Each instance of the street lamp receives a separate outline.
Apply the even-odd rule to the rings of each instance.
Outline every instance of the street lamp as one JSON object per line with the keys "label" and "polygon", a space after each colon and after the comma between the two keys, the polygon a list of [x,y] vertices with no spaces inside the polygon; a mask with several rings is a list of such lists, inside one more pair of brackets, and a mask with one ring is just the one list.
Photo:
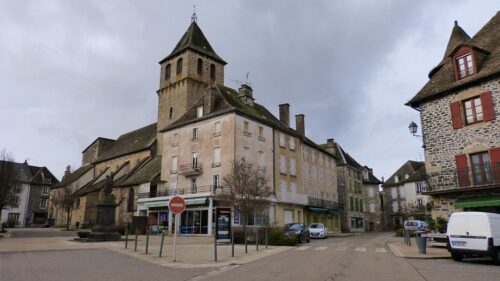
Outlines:
{"label": "street lamp", "polygon": [[425,144],[423,136],[424,135],[420,135],[416,134],[418,129],[418,125],[414,122],[412,121],[409,125],[408,127],[411,134],[416,137],[422,140],[424,143],[422,147],[423,148],[425,149]]}

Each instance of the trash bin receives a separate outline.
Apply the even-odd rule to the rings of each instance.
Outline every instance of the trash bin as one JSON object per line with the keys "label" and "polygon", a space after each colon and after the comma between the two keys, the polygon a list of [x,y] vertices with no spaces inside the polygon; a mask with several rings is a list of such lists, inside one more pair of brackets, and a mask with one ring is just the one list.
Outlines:
{"label": "trash bin", "polygon": [[426,254],[426,248],[427,240],[427,236],[425,231],[416,231],[415,234],[416,235],[415,238],[416,242],[419,252],[419,254]]}

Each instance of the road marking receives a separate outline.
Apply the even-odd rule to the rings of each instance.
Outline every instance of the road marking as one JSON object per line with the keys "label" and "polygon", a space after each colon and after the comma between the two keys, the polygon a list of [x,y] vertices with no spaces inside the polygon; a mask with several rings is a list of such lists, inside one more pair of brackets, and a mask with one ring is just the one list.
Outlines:
{"label": "road marking", "polygon": [[375,252],[380,253],[387,253],[386,249],[384,248],[377,248],[376,247]]}
{"label": "road marking", "polygon": [[322,251],[327,249],[329,247],[325,246],[321,246],[314,249],[314,250],[318,251]]}
{"label": "road marking", "polygon": [[336,247],[336,249],[334,250],[339,251],[344,251],[348,248],[346,247]]}
{"label": "road marking", "polygon": [[301,246],[295,249],[298,251],[302,251],[306,250],[310,248],[309,246]]}
{"label": "road marking", "polygon": [[359,252],[366,252],[366,248],[364,247],[356,247],[354,251]]}
{"label": "road marking", "polygon": [[230,265],[222,267],[217,270],[209,272],[206,273],[198,276],[197,276],[194,277],[188,280],[192,281],[196,281],[205,279],[214,275],[217,274],[224,272],[237,267],[241,265],[235,264],[234,265]]}

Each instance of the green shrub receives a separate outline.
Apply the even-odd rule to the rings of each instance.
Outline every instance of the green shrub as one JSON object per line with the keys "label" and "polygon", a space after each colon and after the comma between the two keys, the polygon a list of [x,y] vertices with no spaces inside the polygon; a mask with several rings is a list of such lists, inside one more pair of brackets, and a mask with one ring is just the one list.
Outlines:
{"label": "green shrub", "polygon": [[427,217],[426,220],[427,225],[428,224],[427,228],[431,231],[435,231],[436,229],[436,221],[431,217]]}
{"label": "green shrub", "polygon": [[395,236],[398,237],[403,237],[404,230],[403,228],[399,228],[395,230]]}
{"label": "green shrub", "polygon": [[281,246],[292,246],[296,245],[297,241],[295,236],[290,236],[286,235],[282,229],[278,228],[273,228],[269,234],[268,239],[268,241],[270,245]]}
{"label": "green shrub", "polygon": [[436,230],[440,233],[446,233],[447,229],[447,220],[441,217],[437,217],[436,220]]}

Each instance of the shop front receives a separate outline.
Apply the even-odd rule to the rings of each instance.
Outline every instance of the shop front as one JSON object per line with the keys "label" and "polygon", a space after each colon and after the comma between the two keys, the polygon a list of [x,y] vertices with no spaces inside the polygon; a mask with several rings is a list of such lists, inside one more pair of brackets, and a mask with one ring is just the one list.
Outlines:
{"label": "shop front", "polygon": [[312,207],[308,207],[306,210],[306,224],[309,225],[313,223],[321,223],[325,225],[331,232],[340,232],[340,218],[337,209],[328,208]]}

